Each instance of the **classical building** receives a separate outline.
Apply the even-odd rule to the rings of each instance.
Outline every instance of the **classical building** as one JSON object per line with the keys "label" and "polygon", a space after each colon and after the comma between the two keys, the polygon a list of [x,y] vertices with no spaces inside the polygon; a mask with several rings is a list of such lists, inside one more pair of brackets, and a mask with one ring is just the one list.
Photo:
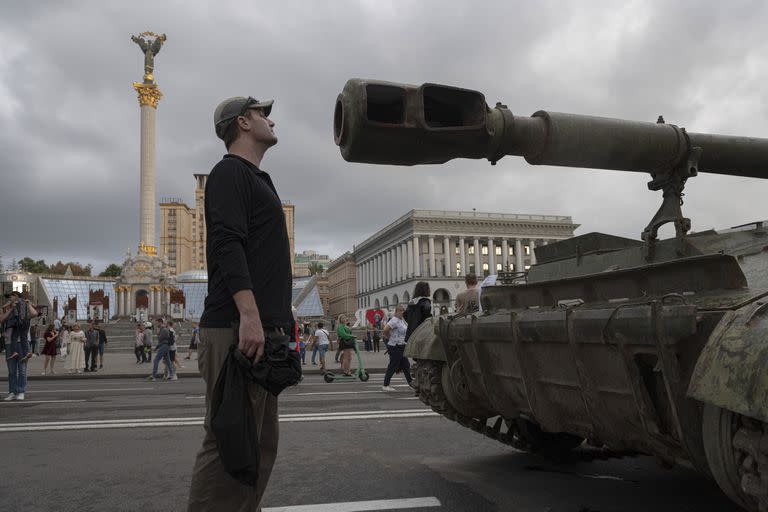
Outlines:
{"label": "classical building", "polygon": [[436,309],[446,306],[451,313],[456,295],[465,289],[463,277],[466,273],[476,273],[479,279],[503,270],[523,272],[536,262],[535,249],[537,245],[572,237],[577,226],[569,216],[530,215],[491,213],[468,211],[412,210],[354,247],[354,256],[356,268],[357,309],[389,308],[398,303],[406,303],[410,300],[416,282],[423,280],[430,284]]}
{"label": "classical building", "polygon": [[[167,259],[171,274],[179,274],[192,270],[207,270],[206,249],[207,234],[205,223],[205,190],[208,174],[194,174],[195,182],[195,204],[193,209],[188,206],[180,199],[172,198],[165,198],[159,203],[161,213],[160,242],[159,256],[163,259]],[[294,206],[287,201],[283,201],[283,211],[286,219],[291,255],[294,250]]]}
{"label": "classical building", "polygon": [[332,318],[337,318],[342,314],[350,317],[354,317],[355,312],[358,308],[357,292],[357,269],[354,256],[351,252],[347,252],[334,260],[328,267],[327,272],[329,293],[328,310]]}
{"label": "classical building", "polygon": [[318,254],[317,251],[311,250],[306,250],[299,254],[295,254],[293,264],[293,275],[296,277],[306,277],[311,275],[310,267],[313,263],[316,264],[321,265],[323,270],[327,269],[331,263],[331,258],[327,255]]}

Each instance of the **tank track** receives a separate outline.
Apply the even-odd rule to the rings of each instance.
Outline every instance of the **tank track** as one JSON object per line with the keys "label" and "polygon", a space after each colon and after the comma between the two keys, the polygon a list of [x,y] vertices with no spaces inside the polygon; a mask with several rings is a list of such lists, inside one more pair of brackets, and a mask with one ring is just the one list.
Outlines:
{"label": "tank track", "polygon": [[414,362],[415,369],[413,382],[416,396],[434,411],[443,416],[483,435],[521,451],[536,453],[562,461],[587,461],[617,459],[628,457],[636,457],[639,453],[627,451],[615,451],[604,448],[584,448],[557,456],[536,452],[531,444],[520,435],[514,422],[507,420],[500,416],[488,418],[475,418],[466,416],[458,412],[449,402],[442,386],[442,375],[443,361],[418,360]]}
{"label": "tank track", "polygon": [[754,499],[760,512],[768,512],[768,424],[740,415],[739,420],[740,425],[733,438],[733,446],[736,451],[739,475],[741,479],[741,486],[743,491]]}

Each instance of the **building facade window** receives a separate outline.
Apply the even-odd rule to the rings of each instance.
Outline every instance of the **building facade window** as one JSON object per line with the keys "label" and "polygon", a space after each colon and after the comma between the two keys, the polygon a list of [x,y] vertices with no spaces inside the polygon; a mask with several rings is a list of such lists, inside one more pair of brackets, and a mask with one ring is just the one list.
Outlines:
{"label": "building facade window", "polygon": [[526,255],[530,255],[530,248],[527,244],[525,247],[524,245],[524,254]]}
{"label": "building facade window", "polygon": [[483,263],[482,265],[484,278],[485,276],[486,278],[489,274],[489,267],[488,263]]}
{"label": "building facade window", "polygon": [[484,255],[488,255],[488,246],[486,245],[482,245],[481,250],[481,254]]}
{"label": "building facade window", "polygon": [[496,246],[495,249],[495,253],[497,256],[501,256],[502,254],[502,247],[500,246]]}
{"label": "building facade window", "polygon": [[469,255],[473,255],[475,254],[475,250],[473,245],[470,245],[468,249],[468,253]]}

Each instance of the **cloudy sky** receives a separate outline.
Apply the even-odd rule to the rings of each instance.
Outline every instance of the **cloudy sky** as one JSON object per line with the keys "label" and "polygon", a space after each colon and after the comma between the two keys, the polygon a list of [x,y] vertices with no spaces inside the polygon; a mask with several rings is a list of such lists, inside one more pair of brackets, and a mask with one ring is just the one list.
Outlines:
{"label": "cloudy sky", "polygon": [[[601,231],[637,238],[660,202],[660,194],[646,191],[646,175],[528,166],[521,158],[506,158],[493,168],[485,161],[454,161],[444,166],[386,167],[345,163],[331,140],[334,99],[350,76],[414,83],[437,82],[481,90],[490,104],[502,99],[516,115],[529,115],[539,109],[654,121],[658,116],[696,132],[768,136],[766,96],[768,47],[765,43],[768,2],[652,2],[456,1],[345,1],[91,2],[59,1],[4,2],[0,9],[0,208],[4,236],[0,249],[4,264],[27,255],[50,262],[62,259],[94,264],[96,272],[111,262],[121,263],[127,248],[138,245],[139,107],[131,83],[142,78],[143,57],[129,36],[148,30],[169,36],[155,63],[155,77],[165,95],[157,111],[157,197],[173,196],[193,203],[194,173],[206,173],[225,151],[212,129],[212,109],[225,96],[246,95],[277,100],[272,115],[280,141],[262,164],[271,173],[282,198],[296,204],[296,249],[316,249],[335,257],[412,208],[459,209],[497,212],[571,215],[582,233]],[[701,175],[688,183],[684,210],[696,231],[768,218],[765,202],[768,181]]]}

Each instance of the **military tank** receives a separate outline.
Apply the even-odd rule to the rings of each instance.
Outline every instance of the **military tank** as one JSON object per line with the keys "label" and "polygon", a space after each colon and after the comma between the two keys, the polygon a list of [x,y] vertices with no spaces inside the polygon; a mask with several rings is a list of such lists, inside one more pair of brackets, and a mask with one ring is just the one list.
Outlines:
{"label": "military tank", "polygon": [[[619,453],[651,454],[666,465],[683,464],[711,476],[732,500],[749,511],[768,511],[768,225],[760,222],[728,230],[690,233],[691,224],[681,210],[684,184],[700,172],[768,178],[768,139],[694,133],[660,119],[653,123],[540,111],[529,117],[516,116],[501,102],[491,109],[480,92],[436,84],[410,85],[357,79],[349,80],[337,100],[334,113],[334,139],[346,161],[398,165],[439,164],[455,158],[487,159],[493,164],[506,155],[523,156],[531,165],[549,165],[650,173],[649,189],[662,192],[661,205],[637,240],[594,232],[534,249],[538,263],[523,273],[499,273],[496,286],[482,288],[480,313],[435,318],[421,325],[409,340],[407,354],[416,360],[415,382],[418,396],[440,414],[480,433],[520,449],[558,456],[585,444]],[[658,228],[672,223],[676,236],[661,241]]]}

